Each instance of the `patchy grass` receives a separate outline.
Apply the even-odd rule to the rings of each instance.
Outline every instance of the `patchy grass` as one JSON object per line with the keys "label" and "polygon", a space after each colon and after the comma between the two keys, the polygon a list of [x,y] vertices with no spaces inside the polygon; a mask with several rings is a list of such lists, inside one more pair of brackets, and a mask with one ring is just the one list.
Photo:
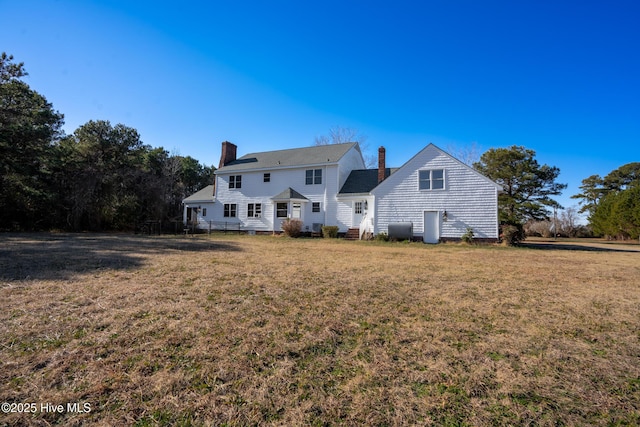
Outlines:
{"label": "patchy grass", "polygon": [[0,414],[0,425],[230,425],[639,425],[640,415],[640,253],[599,250],[551,250],[459,245],[435,245],[276,238],[269,236],[218,236],[193,238],[30,234],[4,235],[0,258],[0,402],[91,403],[90,413]]}

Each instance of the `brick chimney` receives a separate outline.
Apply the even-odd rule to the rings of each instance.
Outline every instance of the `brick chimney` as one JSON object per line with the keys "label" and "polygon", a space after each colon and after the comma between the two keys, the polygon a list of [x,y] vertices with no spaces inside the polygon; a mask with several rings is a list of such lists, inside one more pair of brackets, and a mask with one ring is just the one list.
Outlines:
{"label": "brick chimney", "polygon": [[386,175],[386,164],[385,166],[386,158],[386,153],[385,149],[382,145],[378,150],[378,184],[380,183],[385,179]]}
{"label": "brick chimney", "polygon": [[221,156],[219,166],[218,168],[220,168],[235,160],[237,155],[237,146],[231,142],[225,141],[222,144]]}

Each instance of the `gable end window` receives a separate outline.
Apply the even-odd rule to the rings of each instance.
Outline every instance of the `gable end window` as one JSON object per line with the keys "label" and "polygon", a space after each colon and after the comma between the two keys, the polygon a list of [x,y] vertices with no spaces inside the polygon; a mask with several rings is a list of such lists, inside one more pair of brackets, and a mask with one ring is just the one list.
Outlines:
{"label": "gable end window", "polygon": [[241,187],[242,181],[242,177],[241,175],[237,175],[233,176],[233,175],[229,177],[229,188],[231,189],[235,188],[236,189],[240,189]]}
{"label": "gable end window", "polygon": [[305,184],[307,185],[318,184],[322,184],[322,169],[310,169],[305,171]]}
{"label": "gable end window", "polygon": [[261,217],[262,205],[260,204],[255,204],[251,203],[249,204],[248,205],[248,217],[251,218],[259,218]]}
{"label": "gable end window", "polygon": [[224,204],[224,217],[236,217],[237,215],[237,205],[235,204]]}
{"label": "gable end window", "polygon": [[419,170],[419,190],[433,190],[444,189],[444,169],[434,169],[432,170]]}

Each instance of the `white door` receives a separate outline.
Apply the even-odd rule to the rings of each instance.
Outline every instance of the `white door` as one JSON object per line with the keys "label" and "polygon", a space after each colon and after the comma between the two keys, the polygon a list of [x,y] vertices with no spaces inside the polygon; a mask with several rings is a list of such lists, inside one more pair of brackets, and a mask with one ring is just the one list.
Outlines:
{"label": "white door", "polygon": [[359,227],[363,217],[364,202],[362,201],[354,201],[353,206],[353,218],[352,227]]}
{"label": "white door", "polygon": [[301,219],[301,204],[299,203],[292,203],[292,218],[297,219]]}
{"label": "white door", "polygon": [[439,212],[437,211],[424,211],[424,222],[423,239],[424,243],[439,243],[440,232],[439,227],[440,223]]}

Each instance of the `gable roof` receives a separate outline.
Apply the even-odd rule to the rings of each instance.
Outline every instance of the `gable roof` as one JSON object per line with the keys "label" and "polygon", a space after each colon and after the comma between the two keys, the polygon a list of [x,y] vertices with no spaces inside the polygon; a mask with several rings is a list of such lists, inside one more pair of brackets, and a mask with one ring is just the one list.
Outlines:
{"label": "gable roof", "polygon": [[275,196],[271,198],[271,199],[275,201],[280,200],[284,201],[293,200],[310,200],[303,195],[290,187],[289,187],[282,192]]}
{"label": "gable roof", "polygon": [[191,195],[185,198],[182,202],[185,203],[206,202],[210,202],[214,199],[213,195],[214,187],[213,185],[209,185]]}
{"label": "gable roof", "polygon": [[[363,169],[351,171],[347,179],[339,192],[339,195],[368,193],[378,185],[378,168],[374,169]],[[385,168],[385,179],[386,179],[399,168]]]}
{"label": "gable roof", "polygon": [[216,173],[221,172],[234,172],[247,170],[268,169],[272,169],[301,166],[333,164],[338,162],[350,149],[354,148],[360,152],[359,146],[357,142],[349,143],[325,145],[254,153],[247,154],[235,160],[216,170]]}
{"label": "gable roof", "polygon": [[[397,170],[403,169],[424,152],[430,149],[434,149],[458,163],[480,178],[487,183],[496,187],[499,192],[503,191],[503,187],[495,182],[489,178],[485,176],[470,166],[459,160],[443,150],[438,147],[433,143],[429,143],[428,145],[421,150],[410,159]],[[389,180],[385,179],[371,191],[376,191],[379,187],[385,186]]]}

